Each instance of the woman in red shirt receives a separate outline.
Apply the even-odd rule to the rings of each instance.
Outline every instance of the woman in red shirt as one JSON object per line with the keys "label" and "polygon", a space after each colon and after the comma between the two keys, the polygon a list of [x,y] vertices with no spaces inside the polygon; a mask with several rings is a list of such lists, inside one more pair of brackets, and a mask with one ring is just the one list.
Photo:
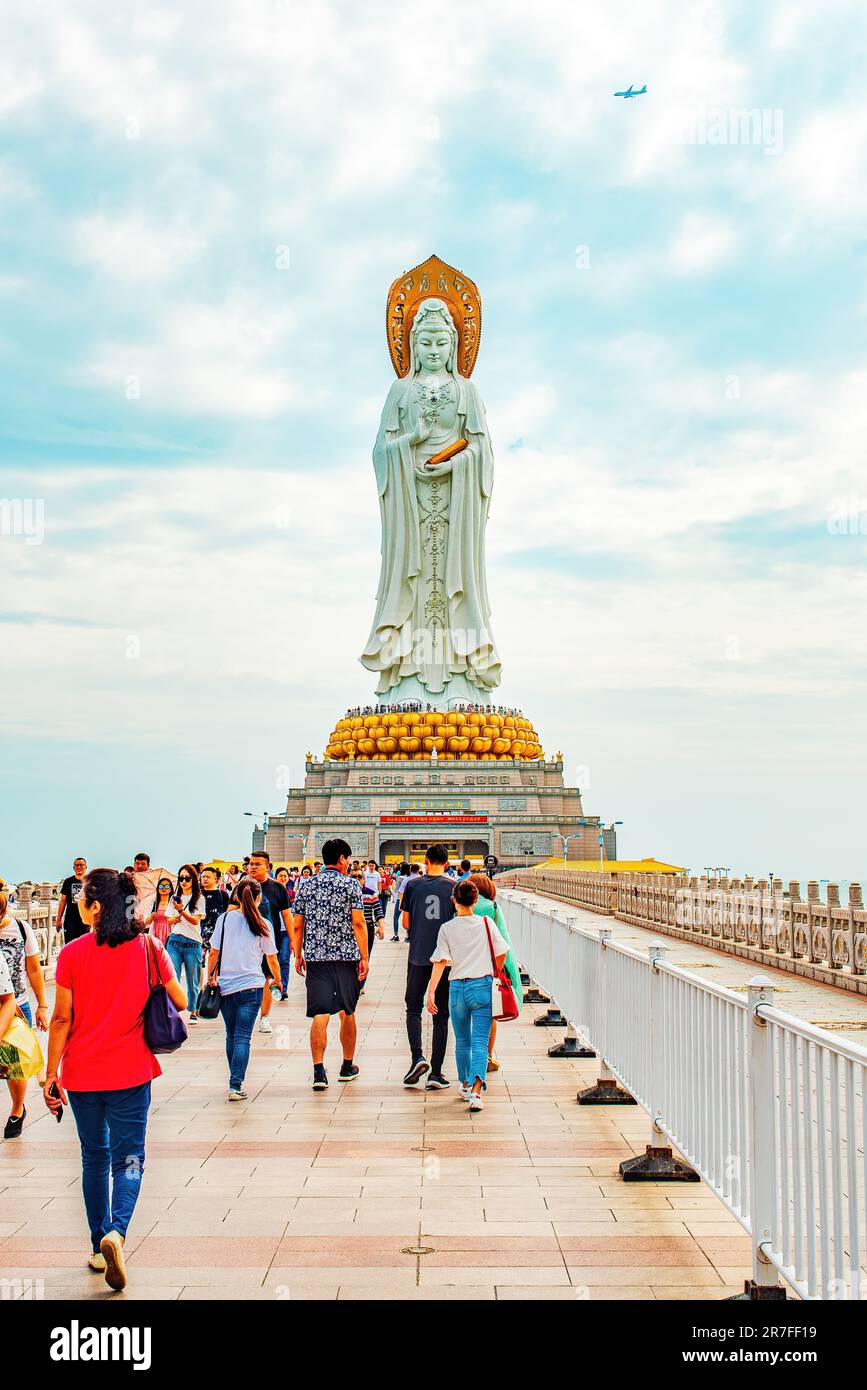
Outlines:
{"label": "woman in red shirt", "polygon": [[[136,907],[136,887],[131,875],[102,867],[86,874],[78,904],[81,921],[92,929],[63,948],[57,960],[55,1005],[50,1028],[44,1100],[53,1113],[61,1105],[71,1104],[82,1148],[83,1192],[92,1245],[89,1267],[104,1273],[108,1285],[117,1291],[127,1285],[122,1244],[140,1192],[152,1080],[162,1072],[144,1037],[143,1013],[149,994],[147,940]],[[187,1000],[163,945],[151,937],[161,981],[178,1010],[186,1008]]]}

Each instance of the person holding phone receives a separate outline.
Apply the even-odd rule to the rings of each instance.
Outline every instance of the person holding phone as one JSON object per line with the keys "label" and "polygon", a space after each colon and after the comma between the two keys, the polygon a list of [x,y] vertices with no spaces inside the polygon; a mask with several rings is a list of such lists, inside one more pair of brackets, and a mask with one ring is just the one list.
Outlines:
{"label": "person holding phone", "polygon": [[[123,1251],[124,1240],[140,1193],[145,1161],[145,1143],[152,1080],[162,1073],[159,1064],[144,1036],[144,1009],[150,995],[148,948],[152,945],[160,981],[178,1010],[186,1009],[187,998],[164,947],[155,939],[149,943],[141,919],[127,910],[137,894],[132,875],[109,868],[96,868],[86,875],[78,907],[87,932],[63,948],[57,959],[55,1003],[50,1026],[44,1099],[53,1115],[70,1104],[81,1144],[83,1194],[91,1240],[90,1268],[103,1273],[110,1288],[121,1291],[127,1282]],[[0,1032],[4,1006],[0,1000]]]}
{"label": "person holding phone", "polygon": [[171,902],[171,911],[167,921],[171,931],[165,944],[177,977],[185,977],[190,1010],[189,1021],[192,1025],[198,1023],[197,1005],[200,988],[202,960],[202,935],[201,924],[206,914],[206,901],[200,886],[198,873],[192,864],[184,864],[178,871],[178,885]]}
{"label": "person holding phone", "polygon": [[172,904],[173,886],[171,880],[167,878],[161,878],[157,885],[157,890],[149,913],[145,920],[145,927],[150,933],[153,938],[165,945],[171,930],[169,923],[169,917],[173,910]]}

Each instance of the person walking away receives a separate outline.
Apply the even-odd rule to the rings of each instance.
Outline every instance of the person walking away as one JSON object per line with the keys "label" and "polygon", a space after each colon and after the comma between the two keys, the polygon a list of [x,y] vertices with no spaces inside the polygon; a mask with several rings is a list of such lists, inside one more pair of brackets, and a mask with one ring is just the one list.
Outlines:
{"label": "person walking away", "polygon": [[178,887],[172,899],[168,923],[170,931],[166,944],[167,950],[177,976],[186,978],[186,991],[189,1002],[189,1023],[198,1024],[197,1006],[200,989],[202,949],[202,924],[205,914],[205,898],[201,888],[197,871],[192,864],[184,864],[178,871]]}
{"label": "person walking away", "polygon": [[[48,1010],[38,942],[31,926],[9,915],[7,894],[0,891],[0,956],[5,962],[12,984],[15,1004],[32,1028],[34,1021],[28,995],[28,983],[37,1000],[36,1027],[44,1033],[48,1027]],[[26,1115],[27,1079],[15,1080],[7,1079],[12,1104],[10,1114],[5,1124],[3,1136],[6,1140],[20,1137]]]}
{"label": "person walking away", "polygon": [[458,882],[462,881],[468,878],[472,871],[472,865],[470,860],[466,858],[462,858],[460,862],[460,872],[457,879]]}
{"label": "person walking away", "polygon": [[[291,930],[292,917],[290,900],[286,888],[270,876],[270,857],[266,850],[252,852],[249,858],[248,876],[258,883],[262,892],[260,911],[270,928],[275,942],[278,961],[284,952],[283,939]],[[274,1030],[269,1018],[274,998],[273,990],[282,999],[282,988],[277,988],[276,980],[272,978],[268,964],[263,960],[261,967],[264,978],[259,1032],[271,1034]]]}
{"label": "person walking away", "polygon": [[[490,876],[482,873],[473,873],[468,881],[473,883],[478,890],[479,896],[473,910],[476,915],[484,915],[492,919],[508,948],[505,966],[514,990],[519,1009],[523,1006],[523,993],[520,968],[512,944],[506,921],[496,896],[496,887]],[[497,1033],[497,1021],[492,1020],[488,1051],[488,1072],[500,1070],[500,1063],[494,1058],[494,1049]]]}
{"label": "person walking away", "polygon": [[169,918],[173,911],[171,900],[174,886],[169,878],[161,878],[157,885],[157,890],[150,911],[144,921],[145,930],[149,932],[151,936],[165,946],[171,931]]}
{"label": "person walking away", "polygon": [[[288,928],[283,932],[281,942],[281,953],[279,957],[282,985],[281,999],[286,1001],[291,968],[291,910]],[[295,885],[294,879],[288,868],[280,867],[275,874],[276,881],[285,888],[290,904],[290,911],[294,901]]]}
{"label": "person walking away", "polygon": [[228,908],[217,918],[210,945],[207,970],[209,982],[220,984],[220,1010],[226,1030],[226,1050],[229,1072],[228,1100],[233,1102],[247,1099],[244,1082],[249,1061],[252,1032],[262,1000],[262,963],[267,961],[273,980],[280,982],[280,969],[272,931],[261,912],[262,886],[250,877],[240,879]]}
{"label": "person walking away", "polygon": [[444,873],[449,854],[442,844],[433,844],[427,849],[424,873],[408,880],[403,889],[402,920],[410,941],[405,995],[406,1025],[411,1061],[403,1080],[405,1086],[415,1085],[429,1072],[425,1090],[442,1090],[450,1085],[443,1072],[448,1037],[449,999],[449,978],[447,969],[438,975],[437,1011],[433,1018],[433,1033],[430,1064],[424,1057],[422,1042],[422,1014],[425,996],[432,973],[431,957],[441,926],[454,915],[453,889],[455,885]]}
{"label": "person walking away", "polygon": [[357,1036],[355,1013],[361,987],[369,971],[368,945],[361,885],[348,874],[352,846],[339,837],[323,844],[324,865],[319,873],[301,881],[295,897],[293,923],[293,948],[298,973],[306,976],[307,1017],[311,1019],[310,1043],[313,1066],[313,1090],[322,1091],[329,1086],[324,1062],[329,1017],[339,1013],[343,1061],[337,1081],[350,1082],[358,1076],[360,1070],[354,1059]]}
{"label": "person walking away", "polygon": [[404,861],[399,866],[394,877],[394,898],[392,942],[399,942],[400,915],[401,911],[401,897],[404,886],[409,877],[410,865]]}
{"label": "person walking away", "polygon": [[86,860],[81,856],[73,861],[73,874],[63,880],[58,901],[56,921],[56,930],[63,932],[64,944],[68,944],[86,931],[80,917],[77,906],[87,868]]}
{"label": "person walking away", "polygon": [[153,951],[158,977],[178,1010],[186,1008],[187,1000],[164,946],[144,934],[141,919],[128,910],[137,893],[132,876],[104,867],[87,872],[78,910],[89,931],[62,949],[56,962],[56,996],[50,1027],[44,1099],[51,1112],[70,1104],[81,1144],[83,1193],[91,1241],[90,1268],[102,1272],[111,1289],[121,1290],[127,1281],[123,1252],[124,1239],[140,1193],[145,1159],[145,1141],[152,1082],[162,1071],[144,1036],[144,1010],[150,994],[148,955]]}
{"label": "person walking away", "polygon": [[[362,885],[362,904],[367,932],[368,952],[368,967],[371,963],[373,945],[377,935],[381,940],[384,935],[384,920],[379,897],[373,892],[363,886],[363,876],[360,872],[351,876]],[[365,993],[366,979],[360,986],[360,994]]]}
{"label": "person walking away", "polygon": [[432,972],[428,991],[427,1006],[435,1021],[438,1013],[437,988],[446,970],[450,969],[449,1005],[455,1038],[456,1065],[460,1082],[459,1099],[468,1100],[470,1111],[481,1111],[484,1105],[482,1092],[486,1087],[488,1044],[492,1020],[492,987],[494,977],[491,956],[492,949],[498,973],[502,967],[508,948],[493,920],[475,915],[474,908],[479,896],[476,886],[467,879],[454,884],[455,916],[440,928],[432,957]]}
{"label": "person walking away", "polygon": [[391,874],[388,869],[387,865],[383,864],[380,870],[380,904],[382,917],[385,918],[389,896],[391,891],[393,879]]}

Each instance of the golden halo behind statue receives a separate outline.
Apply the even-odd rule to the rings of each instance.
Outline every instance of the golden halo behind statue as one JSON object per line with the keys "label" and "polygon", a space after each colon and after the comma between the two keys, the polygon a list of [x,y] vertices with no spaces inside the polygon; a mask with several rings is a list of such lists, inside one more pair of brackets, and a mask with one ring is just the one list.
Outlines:
{"label": "golden halo behind statue", "polygon": [[461,377],[470,378],[478,355],[481,327],[481,300],[476,284],[461,272],[434,256],[395,279],[388,292],[386,325],[389,351],[397,377],[405,377],[411,369],[410,344],[410,330],[419,305],[424,299],[432,297],[442,299],[448,306],[458,334],[457,369]]}

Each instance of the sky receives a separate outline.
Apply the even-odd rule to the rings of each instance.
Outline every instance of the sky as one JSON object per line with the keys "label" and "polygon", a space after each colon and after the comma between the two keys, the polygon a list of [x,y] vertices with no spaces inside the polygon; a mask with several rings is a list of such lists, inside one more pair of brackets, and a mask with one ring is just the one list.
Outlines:
{"label": "sky", "polygon": [[[475,279],[484,303],[476,380],[486,405],[497,465],[486,547],[494,631],[503,662],[502,702],[523,708],[583,794],[585,813],[621,820],[620,855],[801,879],[864,877],[867,344],[867,18],[857,0],[739,4],[622,0],[607,6],[444,0],[438,5],[192,0],[176,5],[7,0],[0,17],[0,579],[2,758],[0,877],[57,878],[77,855],[122,866],[141,847],[160,862],[239,856],[250,846],[251,812],[278,811],[345,708],[372,699],[374,680],[357,662],[372,619],[381,541],[371,450],[391,373],[383,325],[390,281],[434,252]],[[630,101],[612,95],[632,83],[648,92]]]}

